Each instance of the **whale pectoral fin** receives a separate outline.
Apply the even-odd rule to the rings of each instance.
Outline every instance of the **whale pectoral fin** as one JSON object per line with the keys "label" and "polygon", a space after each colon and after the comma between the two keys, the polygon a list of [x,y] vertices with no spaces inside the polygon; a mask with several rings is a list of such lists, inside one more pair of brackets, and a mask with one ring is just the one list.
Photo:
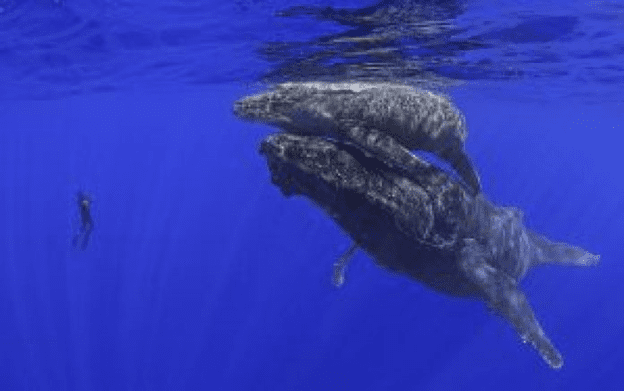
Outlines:
{"label": "whale pectoral fin", "polygon": [[350,260],[351,260],[357,249],[357,245],[354,243],[352,243],[348,250],[340,257],[338,261],[334,263],[333,267],[333,271],[332,282],[335,287],[339,288],[344,284],[345,278],[345,274],[346,268]]}
{"label": "whale pectoral fin", "polygon": [[470,281],[480,288],[487,303],[493,308],[504,318],[511,323],[524,342],[530,342],[551,368],[558,369],[563,365],[563,360],[561,355],[545,334],[534,314],[525,296],[518,287],[516,282],[506,274],[490,265],[485,260],[485,250],[473,240],[468,240],[466,246],[461,253],[460,267]]}
{"label": "whale pectoral fin", "polygon": [[454,162],[453,166],[458,173],[461,177],[466,183],[472,191],[470,194],[474,196],[481,192],[481,184],[479,176],[476,171],[474,166],[467,155],[463,151],[458,157],[458,159]]}
{"label": "whale pectoral fin", "polygon": [[442,159],[450,163],[451,166],[463,181],[468,188],[469,193],[473,196],[475,196],[481,192],[482,188],[480,178],[472,162],[469,157],[465,152],[462,145],[454,145],[456,146],[451,146],[444,150],[438,150],[434,152]]}
{"label": "whale pectoral fin", "polygon": [[533,245],[531,263],[534,265],[550,263],[551,264],[557,264],[573,266],[594,266],[599,264],[600,260],[600,256],[588,252],[578,247],[570,245],[566,243],[557,242],[553,242],[546,238],[534,232],[527,230],[527,236],[532,247]]}
{"label": "whale pectoral fin", "polygon": [[[422,168],[417,163],[424,164],[421,160],[414,156],[408,149],[386,133],[373,128],[367,128],[355,126],[346,130],[345,137],[355,143],[356,146],[362,147],[367,151],[390,166],[410,170]],[[424,165],[429,166],[428,162]]]}

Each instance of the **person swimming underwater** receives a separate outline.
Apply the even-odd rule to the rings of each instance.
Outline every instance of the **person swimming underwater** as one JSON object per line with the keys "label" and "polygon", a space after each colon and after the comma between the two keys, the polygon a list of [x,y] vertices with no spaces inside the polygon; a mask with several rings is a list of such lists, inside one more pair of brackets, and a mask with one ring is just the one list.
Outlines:
{"label": "person swimming underwater", "polygon": [[83,251],[87,247],[90,235],[93,229],[93,222],[91,214],[91,197],[87,194],[81,191],[77,192],[77,202],[79,209],[81,220],[81,225],[80,230],[75,236],[73,240],[73,246],[76,247],[81,237],[82,237],[81,248]]}

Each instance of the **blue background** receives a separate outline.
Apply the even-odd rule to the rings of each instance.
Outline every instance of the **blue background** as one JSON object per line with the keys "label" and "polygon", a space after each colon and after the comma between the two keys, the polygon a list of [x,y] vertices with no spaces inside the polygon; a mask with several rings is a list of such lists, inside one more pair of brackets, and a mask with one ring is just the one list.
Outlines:
{"label": "blue background", "polygon": [[[259,141],[275,129],[238,121],[231,112],[232,101],[264,87],[255,82],[271,65],[254,51],[262,40],[293,39],[291,29],[310,35],[336,28],[309,18],[278,19],[274,11],[291,6],[290,2],[237,2],[219,6],[205,2],[116,3],[95,1],[83,4],[4,1],[0,24],[0,235],[0,388],[8,390],[387,390],[620,390],[624,384],[624,321],[623,300],[624,175],[622,70],[615,65],[623,48],[600,41],[595,50],[584,46],[588,29],[603,31],[599,37],[622,43],[623,9],[609,7],[573,11],[580,22],[558,53],[563,58],[554,64],[571,72],[564,77],[539,79],[540,68],[522,59],[514,63],[525,77],[468,79],[446,90],[467,118],[470,133],[465,146],[481,174],[485,194],[497,204],[519,206],[525,213],[527,226],[555,240],[572,243],[602,256],[599,268],[581,269],[550,266],[532,270],[522,284],[545,330],[565,357],[563,370],[551,371],[531,348],[522,344],[508,324],[488,311],[482,302],[445,297],[407,279],[379,270],[362,251],[354,258],[342,290],[331,287],[331,264],[351,245],[347,236],[315,206],[302,197],[285,199],[271,183],[264,159],[257,152]],[[95,229],[86,252],[72,248],[71,239],[80,227],[75,195],[80,189],[92,194]],[[468,3],[470,17],[487,19],[490,11],[512,16],[535,13],[561,15],[563,9],[525,7],[518,14],[486,3]],[[334,6],[356,6],[354,2],[329,2]],[[613,25],[596,27],[606,20]]]}

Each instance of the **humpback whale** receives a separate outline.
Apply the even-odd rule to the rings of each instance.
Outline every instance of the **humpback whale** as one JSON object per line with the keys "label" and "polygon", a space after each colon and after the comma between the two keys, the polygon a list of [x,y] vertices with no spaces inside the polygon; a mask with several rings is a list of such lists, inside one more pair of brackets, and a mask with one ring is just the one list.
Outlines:
{"label": "humpback whale", "polygon": [[[353,128],[361,132],[363,113],[351,108],[356,120],[348,132],[335,128],[321,129],[318,122],[310,121],[311,127],[305,131],[305,121],[293,128],[290,121],[295,112],[280,105],[294,106],[308,102],[305,97],[299,102],[296,94],[287,99],[265,99],[261,105],[255,96],[252,103],[246,98],[234,104],[234,112],[243,119],[265,120],[285,131],[270,135],[261,142],[259,151],[266,158],[272,181],[286,197],[297,195],[304,196],[323,209],[352,239],[353,244],[333,265],[333,281],[336,286],[343,285],[348,262],[358,248],[364,250],[377,265],[420,282],[436,291],[453,296],[481,299],[500,316],[509,322],[524,342],[530,344],[551,368],[558,369],[564,364],[562,356],[543,330],[520,286],[521,281],[532,267],[550,263],[572,266],[592,266],[599,262],[599,256],[572,245],[554,242],[524,226],[523,213],[517,208],[496,206],[473,188],[464,185],[439,168],[415,156],[408,158],[402,154],[411,154],[404,144],[422,139],[421,135],[410,136],[414,129],[394,129],[388,132],[379,118],[370,129],[375,131],[362,140],[350,136]],[[425,104],[425,113],[419,113],[421,134],[431,135],[436,132],[422,129],[423,123],[444,128],[438,120],[424,119],[436,104]],[[326,111],[328,127],[336,123]],[[371,88],[357,90],[369,97]],[[307,114],[317,109],[302,107]],[[396,135],[402,132],[408,135],[403,139]],[[372,89],[383,94],[390,90]],[[426,143],[437,138],[430,135]],[[410,163],[407,168],[398,161]],[[450,127],[457,133],[459,127]]]}
{"label": "humpback whale", "polygon": [[[479,178],[463,148],[464,142],[468,133],[464,116],[446,97],[398,83],[365,82],[349,83],[302,82],[278,84],[273,90],[245,98],[234,103],[234,111],[239,117],[274,125],[292,133],[319,135],[352,140],[360,146],[370,144],[370,140],[381,137],[379,131],[385,136],[385,143],[398,143],[405,149],[400,152],[395,147],[391,154],[403,162],[411,160],[409,150],[418,149],[434,153],[451,164],[469,187],[472,194],[478,193],[481,189]],[[380,153],[378,148],[374,153]]]}

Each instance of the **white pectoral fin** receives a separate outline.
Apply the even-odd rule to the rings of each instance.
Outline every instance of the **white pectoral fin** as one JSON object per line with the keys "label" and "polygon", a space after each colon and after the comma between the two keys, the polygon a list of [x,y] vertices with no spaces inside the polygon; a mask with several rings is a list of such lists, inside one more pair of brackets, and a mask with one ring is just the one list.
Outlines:
{"label": "white pectoral fin", "polygon": [[529,343],[535,348],[550,367],[558,370],[563,364],[562,356],[546,335],[536,318],[531,307],[522,291],[518,287],[516,281],[500,270],[487,263],[484,256],[487,252],[473,241],[467,243],[461,254],[460,267],[468,279],[482,291],[485,300],[493,309],[511,324],[524,342]]}
{"label": "white pectoral fin", "polygon": [[549,263],[552,264],[557,264],[573,266],[594,266],[600,263],[600,255],[590,253],[578,247],[564,243],[558,242],[553,242],[543,236],[527,230],[527,234],[533,247],[532,252],[532,265]]}

